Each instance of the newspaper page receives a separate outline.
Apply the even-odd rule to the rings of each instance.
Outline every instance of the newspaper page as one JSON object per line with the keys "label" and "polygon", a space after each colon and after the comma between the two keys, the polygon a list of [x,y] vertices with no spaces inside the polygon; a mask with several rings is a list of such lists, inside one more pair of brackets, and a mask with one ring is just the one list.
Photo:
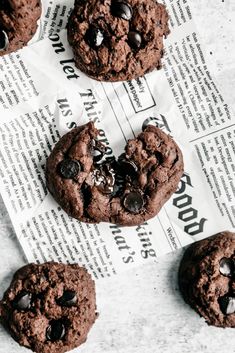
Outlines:
{"label": "newspaper page", "polygon": [[[235,164],[234,160],[235,148],[234,140],[235,128],[231,112],[209,71],[187,2],[165,1],[170,13],[171,33],[165,44],[166,52],[162,70],[153,72],[136,80],[119,83],[101,83],[90,79],[75,68],[72,52],[67,42],[66,30],[52,32],[49,37],[17,52],[0,59],[0,85],[5,88],[0,92],[1,131],[0,152],[0,181],[1,193],[8,210],[18,238],[29,261],[41,262],[49,260],[84,264],[96,278],[102,278],[155,259],[159,256],[225,229],[234,229],[235,216],[234,185]],[[122,152],[127,140],[134,137],[148,124],[154,124],[173,136],[184,154],[185,170],[176,192],[165,205],[157,216],[141,225],[134,227],[126,227],[105,223],[94,225],[79,222],[69,217],[59,206],[48,193],[45,183],[45,165],[47,157],[60,137],[72,128],[90,120],[94,121],[100,133],[100,139],[107,147],[108,155],[118,155]]]}
{"label": "newspaper page", "polygon": [[59,32],[61,29],[65,29],[67,23],[68,17],[71,13],[74,2],[74,0],[65,0],[67,1],[61,0],[41,0],[42,4],[42,13],[40,18],[38,22],[38,29],[35,35],[31,41],[30,41],[29,45],[41,39],[46,38],[50,35],[55,32]]}

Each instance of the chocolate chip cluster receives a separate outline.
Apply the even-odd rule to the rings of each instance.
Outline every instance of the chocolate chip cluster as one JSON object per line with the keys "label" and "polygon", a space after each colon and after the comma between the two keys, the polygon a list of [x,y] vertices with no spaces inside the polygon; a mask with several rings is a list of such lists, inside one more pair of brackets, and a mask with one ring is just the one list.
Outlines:
{"label": "chocolate chip cluster", "polygon": [[[111,8],[110,8],[112,16],[119,18],[126,21],[131,21],[133,16],[133,10],[131,6],[127,2],[115,0],[111,2]],[[99,47],[104,43],[106,36],[106,35],[103,30],[102,30],[95,25],[91,25],[87,31],[85,37],[86,42],[88,43],[91,48],[95,49]],[[128,36],[128,43],[132,49],[136,50],[140,48],[142,43],[142,39],[141,34],[133,29],[133,30],[129,31]]]}
{"label": "chocolate chip cluster", "polygon": [[[36,295],[24,290],[18,294],[12,303],[13,309],[20,311],[34,311],[35,301],[39,298],[40,300],[41,295],[39,294]],[[66,333],[66,327],[68,324],[68,322],[65,322],[61,319],[57,320],[51,320],[46,330],[46,337],[48,341],[57,342],[55,341],[62,340]],[[65,290],[63,294],[60,298],[57,298],[56,302],[59,306],[70,308],[78,305],[78,300],[76,292],[71,290]]]}

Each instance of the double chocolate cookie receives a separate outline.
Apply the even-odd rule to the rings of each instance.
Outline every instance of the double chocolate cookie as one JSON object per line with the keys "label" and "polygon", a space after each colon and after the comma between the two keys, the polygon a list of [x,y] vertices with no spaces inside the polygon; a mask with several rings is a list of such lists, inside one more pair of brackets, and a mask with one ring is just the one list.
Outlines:
{"label": "double chocolate cookie", "polygon": [[180,289],[186,302],[202,316],[203,316],[208,324],[220,327],[235,327],[235,233],[223,232],[212,237],[193,244],[187,249],[181,263],[179,271],[179,283]]}
{"label": "double chocolate cookie", "polygon": [[85,342],[88,333],[96,318],[95,284],[85,269],[75,265],[68,265],[53,262],[40,265],[30,264],[22,268],[15,273],[11,284],[0,303],[0,320],[8,329],[15,340],[20,344],[38,353],[63,353],[72,349]]}
{"label": "double chocolate cookie", "polygon": [[61,138],[48,158],[46,168],[46,176],[48,189],[56,200],[69,215],[81,221],[90,223],[109,222],[129,226],[138,225],[155,216],[164,204],[175,191],[183,173],[183,160],[181,151],[172,138],[155,126],[148,126],[134,139],[128,141],[123,154],[117,159],[106,155],[106,148],[98,139],[99,133],[92,122],[74,129]]}
{"label": "double chocolate cookie", "polygon": [[37,28],[37,22],[41,14],[41,0],[0,0],[0,56],[4,55],[17,50],[21,48],[26,45],[36,32]]}
{"label": "double chocolate cookie", "polygon": [[168,24],[168,15],[165,6],[154,0],[89,0],[85,1],[81,0],[75,0],[75,6],[68,23],[68,40],[73,50],[76,66],[82,71],[96,80],[109,81],[114,81],[129,80],[142,76],[146,73],[161,67],[161,59],[163,55],[163,37],[168,35],[169,31]]}

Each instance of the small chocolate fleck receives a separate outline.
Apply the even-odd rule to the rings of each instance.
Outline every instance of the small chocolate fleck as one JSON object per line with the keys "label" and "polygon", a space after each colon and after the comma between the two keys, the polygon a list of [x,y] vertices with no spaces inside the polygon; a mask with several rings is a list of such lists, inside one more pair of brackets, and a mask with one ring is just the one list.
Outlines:
{"label": "small chocolate fleck", "polygon": [[130,212],[134,214],[138,214],[143,207],[144,203],[143,197],[139,191],[132,191],[126,195],[123,201],[123,204],[126,209]]}
{"label": "small chocolate fleck", "polygon": [[90,45],[91,48],[95,49],[99,47],[103,43],[104,37],[103,32],[98,28],[94,26],[91,26],[87,31],[85,37],[86,42]]}
{"label": "small chocolate fleck", "polygon": [[120,1],[113,1],[111,7],[111,12],[113,16],[121,18],[125,20],[130,21],[132,17],[133,13],[133,11],[131,7],[128,3]]}
{"label": "small chocolate fleck", "polygon": [[234,314],[235,312],[235,297],[225,296],[220,298],[219,297],[219,302],[221,310],[223,313],[223,314],[227,315]]}
{"label": "small chocolate fleck", "polygon": [[17,295],[13,303],[14,308],[18,310],[26,310],[30,309],[31,306],[32,294],[25,291],[22,291],[21,293]]}
{"label": "small chocolate fleck", "polygon": [[9,44],[8,36],[7,35],[5,31],[4,30],[0,30],[0,51],[2,51],[6,50]]}
{"label": "small chocolate fleck", "polygon": [[222,258],[220,262],[220,272],[223,276],[230,277],[232,276],[235,271],[234,264],[233,260],[228,258]]}
{"label": "small chocolate fleck", "polygon": [[132,31],[130,31],[128,35],[128,42],[131,47],[135,49],[139,49],[141,45],[142,41],[142,37],[141,36],[138,32]]}
{"label": "small chocolate fleck", "polygon": [[59,165],[59,172],[63,178],[68,179],[72,179],[76,177],[80,172],[81,170],[81,166],[79,162],[75,160],[68,159],[64,159]]}
{"label": "small chocolate fleck", "polygon": [[54,342],[62,339],[65,335],[65,327],[62,321],[60,320],[52,320],[47,328],[46,333],[47,340]]}
{"label": "small chocolate fleck", "polygon": [[58,302],[59,305],[67,307],[71,307],[76,305],[77,303],[77,296],[75,291],[69,290],[65,290],[62,296],[62,297],[59,298],[57,302]]}

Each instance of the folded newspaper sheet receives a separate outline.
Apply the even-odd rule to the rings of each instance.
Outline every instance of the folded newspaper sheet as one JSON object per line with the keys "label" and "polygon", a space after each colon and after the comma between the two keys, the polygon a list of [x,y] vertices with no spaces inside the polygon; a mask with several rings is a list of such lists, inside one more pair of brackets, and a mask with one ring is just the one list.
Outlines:
{"label": "folded newspaper sheet", "polygon": [[[0,177],[1,193],[8,210],[18,238],[29,261],[56,260],[66,262],[78,262],[86,266],[96,278],[105,277],[155,259],[159,256],[225,229],[235,229],[235,141],[235,128],[229,108],[210,74],[187,2],[174,2],[167,0],[166,4],[170,13],[172,32],[166,42],[166,53],[162,70],[153,72],[140,79],[121,83],[100,83],[90,79],[75,68],[72,52],[67,43],[65,25],[72,4],[69,0],[66,8],[61,1],[54,1],[52,10],[49,2],[44,1],[44,14],[41,23],[41,34],[37,39],[50,36],[20,51],[0,59],[0,110],[1,114],[0,129]],[[122,152],[127,139],[132,138],[147,124],[154,124],[173,136],[183,151],[185,163],[185,171],[177,191],[165,205],[157,217],[136,227],[122,227],[105,223],[94,225],[82,223],[68,217],[48,193],[45,184],[45,161],[60,136],[72,128],[90,120],[94,121],[100,132],[100,139],[108,148],[108,155],[117,155]]]}

